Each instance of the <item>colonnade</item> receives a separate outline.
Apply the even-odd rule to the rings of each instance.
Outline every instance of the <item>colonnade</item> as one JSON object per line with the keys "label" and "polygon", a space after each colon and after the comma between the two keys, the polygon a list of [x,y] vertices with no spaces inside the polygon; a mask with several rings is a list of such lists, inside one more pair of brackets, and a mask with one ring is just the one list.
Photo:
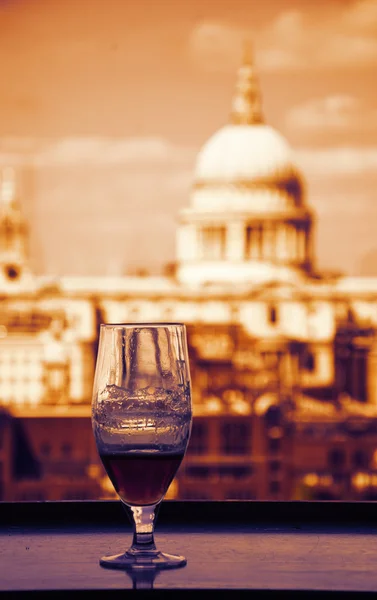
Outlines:
{"label": "colonnade", "polygon": [[206,225],[192,223],[181,226],[181,239],[179,258],[184,260],[195,260],[260,261],[283,262],[301,264],[311,262],[312,246],[311,222],[307,220],[301,221],[278,221],[246,223],[238,222],[230,222],[226,224],[216,224]]}

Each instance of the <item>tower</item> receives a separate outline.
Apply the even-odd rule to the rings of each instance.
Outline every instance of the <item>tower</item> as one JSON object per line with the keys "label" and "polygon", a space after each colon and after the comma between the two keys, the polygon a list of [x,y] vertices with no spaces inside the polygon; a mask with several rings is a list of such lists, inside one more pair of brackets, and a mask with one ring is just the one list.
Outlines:
{"label": "tower", "polygon": [[27,227],[18,201],[17,194],[14,169],[8,168],[4,168],[0,173],[0,278],[8,282],[14,282],[20,279],[27,268]]}

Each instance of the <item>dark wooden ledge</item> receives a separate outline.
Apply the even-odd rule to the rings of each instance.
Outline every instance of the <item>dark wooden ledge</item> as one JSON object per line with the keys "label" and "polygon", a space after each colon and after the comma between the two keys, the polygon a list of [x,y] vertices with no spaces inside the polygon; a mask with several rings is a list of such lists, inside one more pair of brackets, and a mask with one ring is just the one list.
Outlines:
{"label": "dark wooden ledge", "polygon": [[131,526],[119,501],[64,502],[0,503],[0,596],[7,598],[65,598],[73,592],[81,597],[123,598],[132,595],[169,599],[192,597],[201,591],[217,599],[242,597],[255,598],[322,598],[326,596],[352,598],[371,596],[377,597],[377,502],[335,502],[163,501],[156,523],[156,544],[162,550],[185,554],[189,563],[182,569],[160,572],[155,578],[152,589],[135,589],[135,584],[127,573],[103,569],[97,564],[101,555],[124,551],[131,541]]}

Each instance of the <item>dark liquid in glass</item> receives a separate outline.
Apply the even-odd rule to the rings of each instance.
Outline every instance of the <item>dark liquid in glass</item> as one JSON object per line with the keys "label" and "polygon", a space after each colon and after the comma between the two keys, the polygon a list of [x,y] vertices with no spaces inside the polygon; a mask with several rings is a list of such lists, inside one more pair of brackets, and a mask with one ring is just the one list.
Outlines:
{"label": "dark liquid in glass", "polygon": [[166,493],[182,461],[184,454],[161,454],[157,453],[122,453],[100,454],[103,465],[115,489],[120,497],[126,504],[134,506],[144,506],[158,503]]}

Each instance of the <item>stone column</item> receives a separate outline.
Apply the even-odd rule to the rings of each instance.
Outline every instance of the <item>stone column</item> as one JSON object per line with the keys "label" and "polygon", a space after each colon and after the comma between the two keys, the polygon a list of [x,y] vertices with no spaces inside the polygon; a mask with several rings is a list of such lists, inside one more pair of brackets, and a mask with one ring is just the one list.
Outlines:
{"label": "stone column", "polygon": [[305,259],[308,263],[312,261],[312,231],[309,224],[307,224],[305,230],[306,235],[305,238]]}
{"label": "stone column", "polygon": [[307,261],[306,260],[306,229],[304,226],[301,230],[300,238],[301,236],[300,243],[300,260],[303,262]]}
{"label": "stone column", "polygon": [[244,260],[245,256],[246,228],[243,222],[230,222],[227,227],[226,242],[226,246],[225,255],[227,260],[232,261],[239,261]]}
{"label": "stone column", "polygon": [[[250,225],[245,228],[245,255],[246,259],[253,260],[258,259],[260,255],[259,245],[260,243],[260,234],[259,225]],[[247,230],[250,228],[249,239],[247,243],[247,237],[248,235]]]}
{"label": "stone column", "polygon": [[262,260],[266,260],[266,245],[267,247],[266,240],[267,237],[266,232],[266,227],[264,224],[261,226],[260,235],[260,257]]}
{"label": "stone column", "polygon": [[264,240],[263,237],[263,228],[262,224],[258,224],[256,227],[256,239],[255,243],[257,251],[257,255],[258,259],[262,259],[263,257]]}
{"label": "stone column", "polygon": [[294,227],[291,223],[287,223],[287,257],[290,263],[294,261],[295,253],[295,237],[296,233]]}
{"label": "stone column", "polygon": [[299,224],[296,227],[296,258],[297,262],[301,263],[303,260],[302,242],[303,238],[303,231],[302,226],[303,225]]}
{"label": "stone column", "polygon": [[300,236],[300,232],[299,227],[296,223],[291,226],[292,228],[292,259],[294,263],[300,262],[299,261],[299,252]]}
{"label": "stone column", "polygon": [[257,223],[251,226],[252,230],[250,243],[249,256],[250,259],[258,260],[264,257],[264,242],[263,229],[261,224]]}
{"label": "stone column", "polygon": [[276,257],[279,262],[284,262],[287,257],[287,231],[285,222],[281,222],[277,224],[276,239]]}
{"label": "stone column", "polygon": [[276,222],[272,222],[274,223],[271,223],[271,259],[275,262],[277,261],[278,257],[277,249],[278,239],[278,225]]}
{"label": "stone column", "polygon": [[253,226],[247,225],[245,226],[244,235],[244,258],[246,261],[251,259],[253,258],[252,251],[252,245],[255,236],[253,235],[254,231],[252,227]]}
{"label": "stone column", "polygon": [[274,257],[275,251],[275,233],[273,229],[273,225],[271,223],[267,223],[263,228],[263,260],[270,260]]}

